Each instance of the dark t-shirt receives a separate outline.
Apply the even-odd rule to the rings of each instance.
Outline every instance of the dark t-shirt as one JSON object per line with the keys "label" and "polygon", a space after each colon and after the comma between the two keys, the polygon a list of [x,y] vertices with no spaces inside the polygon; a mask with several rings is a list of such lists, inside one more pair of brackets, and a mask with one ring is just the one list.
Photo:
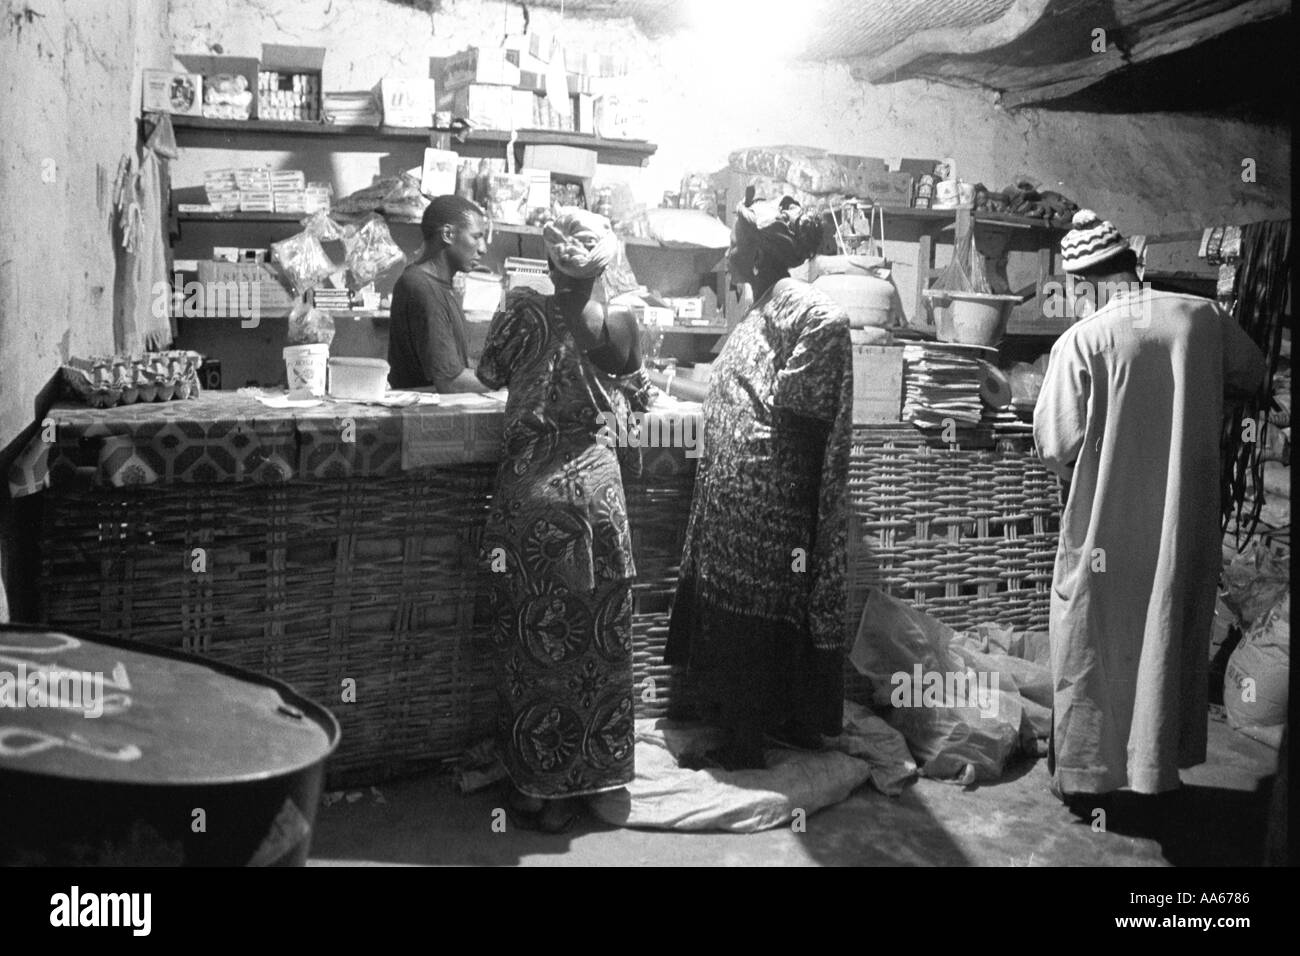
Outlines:
{"label": "dark t-shirt", "polygon": [[468,368],[467,334],[461,302],[451,283],[439,278],[424,264],[415,264],[408,267],[399,278],[393,291],[388,355],[390,387],[397,389],[443,385]]}

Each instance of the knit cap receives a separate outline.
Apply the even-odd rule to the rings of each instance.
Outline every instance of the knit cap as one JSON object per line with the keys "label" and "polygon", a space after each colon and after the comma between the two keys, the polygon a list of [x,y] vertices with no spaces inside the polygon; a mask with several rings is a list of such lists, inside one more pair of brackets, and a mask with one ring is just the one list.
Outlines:
{"label": "knit cap", "polygon": [[1093,210],[1083,209],[1074,214],[1072,221],[1073,229],[1061,240],[1062,260],[1063,268],[1068,272],[1076,272],[1093,266],[1128,248],[1129,244],[1111,222],[1100,219]]}

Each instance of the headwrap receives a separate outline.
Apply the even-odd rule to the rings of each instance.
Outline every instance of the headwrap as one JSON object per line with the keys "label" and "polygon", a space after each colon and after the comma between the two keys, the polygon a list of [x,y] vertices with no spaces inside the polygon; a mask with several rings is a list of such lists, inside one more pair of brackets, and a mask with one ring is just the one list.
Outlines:
{"label": "headwrap", "polygon": [[1131,247],[1110,221],[1101,220],[1093,210],[1083,209],[1074,214],[1072,223],[1073,229],[1061,240],[1062,264],[1066,272],[1080,271],[1105,260]]}
{"label": "headwrap", "polygon": [[543,227],[543,237],[549,259],[556,269],[572,278],[591,279],[598,277],[618,255],[619,244],[608,218],[576,207],[565,207],[559,211],[557,218]]}
{"label": "headwrap", "polygon": [[800,265],[816,252],[820,244],[820,226],[813,220],[796,219],[793,223],[782,216],[776,203],[762,200],[747,204],[743,202],[737,206],[728,258],[730,270],[747,282],[754,276],[759,250],[765,258],[786,271]]}

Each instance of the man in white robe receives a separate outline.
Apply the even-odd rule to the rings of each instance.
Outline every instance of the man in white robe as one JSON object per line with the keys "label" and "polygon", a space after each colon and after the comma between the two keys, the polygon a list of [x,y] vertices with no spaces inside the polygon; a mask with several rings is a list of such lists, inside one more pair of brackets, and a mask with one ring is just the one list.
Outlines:
{"label": "man in white robe", "polygon": [[1053,790],[1064,799],[1128,789],[1141,794],[1159,794],[1180,787],[1179,770],[1206,760],[1209,645],[1221,559],[1220,502],[1220,441],[1226,401],[1252,396],[1262,384],[1265,363],[1258,348],[1230,315],[1209,299],[1142,288],[1136,272],[1136,258],[1114,226],[1086,210],[1075,216],[1075,229],[1061,242],[1065,269],[1100,292],[1096,310],[1075,324],[1055,343],[1035,414],[1034,437],[1044,463],[1069,483],[1054,573],[1050,620],[1054,699],[1052,754]]}

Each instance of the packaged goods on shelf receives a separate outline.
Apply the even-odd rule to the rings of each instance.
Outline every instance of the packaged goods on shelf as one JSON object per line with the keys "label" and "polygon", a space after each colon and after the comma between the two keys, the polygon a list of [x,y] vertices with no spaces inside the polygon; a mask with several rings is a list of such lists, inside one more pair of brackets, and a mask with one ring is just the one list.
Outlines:
{"label": "packaged goods on shelf", "polygon": [[276,191],[273,194],[274,206],[274,211],[278,213],[306,213],[306,195],[304,189]]}
{"label": "packaged goods on shelf", "polygon": [[522,129],[533,128],[539,125],[538,110],[538,101],[542,98],[528,90],[512,90],[512,117],[510,129]]}
{"label": "packaged goods on shelf", "polygon": [[224,73],[205,76],[203,116],[211,118],[246,120],[250,118],[256,91],[249,88],[248,78],[242,74],[236,73],[228,74]]}
{"label": "packaged goods on shelf", "polygon": [[301,170],[279,170],[271,172],[271,181],[273,189],[293,189],[302,190],[306,187],[305,173]]}
{"label": "packaged goods on shelf", "polygon": [[143,70],[143,111],[195,116],[202,115],[203,103],[203,77],[197,74],[176,72],[164,70]]}
{"label": "packaged goods on shelf", "polygon": [[325,122],[332,125],[351,126],[381,126],[382,114],[380,105],[373,91],[340,91],[323,94],[322,113]]}
{"label": "packaged goods on shelf", "polygon": [[473,84],[500,85],[510,87],[518,85],[520,78],[520,70],[517,64],[510,62],[505,51],[472,47],[451,56],[430,59],[430,75],[435,79],[439,92],[450,93]]}
{"label": "packaged goods on shelf", "polygon": [[304,211],[309,214],[320,212],[328,213],[331,208],[333,190],[329,184],[309,183],[304,191]]}
{"label": "packaged goods on shelf", "polygon": [[377,90],[383,113],[383,123],[388,126],[410,128],[431,128],[433,114],[437,108],[436,84],[432,78],[386,78],[378,85]]}
{"label": "packaged goods on shelf", "polygon": [[[258,113],[259,119],[275,119],[293,121],[318,122],[321,117],[322,95],[321,76],[326,50],[322,48],[272,44],[262,44],[261,51],[259,82]],[[272,100],[272,114],[268,115],[262,108],[263,89]]]}
{"label": "packaged goods on shelf", "polygon": [[496,222],[521,225],[526,223],[528,214],[528,202],[532,184],[527,176],[505,173],[492,173],[489,180],[488,209],[490,218]]}
{"label": "packaged goods on shelf", "polygon": [[[187,72],[203,75],[204,79],[204,116],[215,118],[240,119],[250,119],[257,116],[257,99],[259,63],[257,57],[248,57],[184,53],[176,55],[176,59]],[[232,105],[237,107],[243,100],[237,95],[241,87],[248,95],[247,116],[228,116],[209,110],[219,105]],[[215,100],[209,98],[209,91],[215,87],[221,95]]]}
{"label": "packaged goods on shelf", "polygon": [[523,166],[588,179],[595,177],[598,154],[596,150],[565,146],[549,145],[527,145],[524,149]]}
{"label": "packaged goods on shelf", "polygon": [[425,147],[421,172],[420,189],[427,196],[433,197],[456,193],[460,155],[452,151]]}
{"label": "packaged goods on shelf", "polygon": [[520,174],[528,179],[529,187],[526,221],[530,224],[538,224],[550,218],[552,213],[552,190],[551,175],[549,171],[524,168],[520,170]]}
{"label": "packaged goods on shelf", "polygon": [[595,135],[595,114],[594,97],[588,94],[579,93],[572,95],[573,109],[573,127],[575,131]]}
{"label": "packaged goods on shelf", "polygon": [[479,84],[472,84],[440,97],[438,109],[451,111],[454,115],[469,122],[472,126],[484,129],[509,129],[513,126],[515,104],[514,97],[516,91],[510,87]]}

